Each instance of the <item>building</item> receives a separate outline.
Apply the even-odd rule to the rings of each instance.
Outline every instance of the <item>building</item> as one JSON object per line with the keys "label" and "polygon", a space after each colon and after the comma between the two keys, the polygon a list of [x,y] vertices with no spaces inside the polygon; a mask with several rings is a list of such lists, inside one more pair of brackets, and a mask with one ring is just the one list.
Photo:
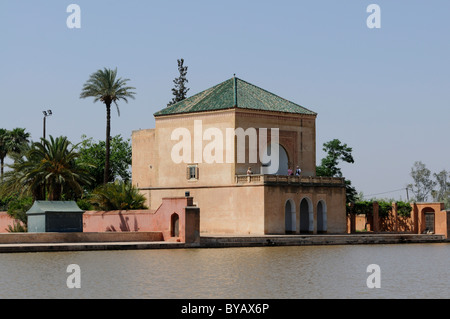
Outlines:
{"label": "building", "polygon": [[[163,198],[182,196],[188,191],[195,200],[195,204],[201,209],[200,228],[202,234],[257,234],[346,233],[345,186],[342,178],[323,178],[315,176],[316,160],[316,113],[233,76],[233,78],[155,113],[155,129],[134,131],[132,135],[132,181],[147,197],[150,209],[157,209]],[[295,170],[298,165],[301,169],[301,176],[288,176],[288,169]],[[246,175],[250,167],[252,174]]]}

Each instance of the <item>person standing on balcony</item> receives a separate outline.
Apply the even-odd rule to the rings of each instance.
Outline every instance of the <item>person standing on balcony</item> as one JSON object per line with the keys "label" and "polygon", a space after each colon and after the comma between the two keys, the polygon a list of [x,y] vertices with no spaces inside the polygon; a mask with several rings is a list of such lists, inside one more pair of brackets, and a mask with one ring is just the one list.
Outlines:
{"label": "person standing on balcony", "polygon": [[296,176],[300,176],[301,172],[301,170],[299,166],[297,166],[295,173]]}
{"label": "person standing on balcony", "polygon": [[252,175],[253,173],[251,169],[251,167],[249,167],[247,171],[247,175]]}

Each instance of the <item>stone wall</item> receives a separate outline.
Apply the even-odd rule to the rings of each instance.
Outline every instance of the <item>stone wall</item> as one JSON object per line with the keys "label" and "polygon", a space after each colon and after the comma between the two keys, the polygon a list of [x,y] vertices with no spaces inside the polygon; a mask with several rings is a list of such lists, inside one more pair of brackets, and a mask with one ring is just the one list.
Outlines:
{"label": "stone wall", "polygon": [[450,215],[448,211],[444,210],[444,203],[411,203],[412,208],[411,215],[408,217],[399,216],[397,212],[397,208],[395,203],[393,203],[393,208],[387,217],[380,217],[378,213],[378,204],[374,202],[373,212],[370,216],[362,215],[347,215],[347,232],[350,233],[361,231],[388,232],[399,233],[408,233],[421,234],[427,231],[426,226],[425,213],[434,213],[434,233],[448,237],[449,235],[449,221]]}
{"label": "stone wall", "polygon": [[129,242],[147,242],[164,241],[163,237],[161,232],[118,233],[114,233],[108,232],[110,233],[14,233],[0,234],[0,244],[26,244],[30,243],[35,244],[58,243],[84,243]]}

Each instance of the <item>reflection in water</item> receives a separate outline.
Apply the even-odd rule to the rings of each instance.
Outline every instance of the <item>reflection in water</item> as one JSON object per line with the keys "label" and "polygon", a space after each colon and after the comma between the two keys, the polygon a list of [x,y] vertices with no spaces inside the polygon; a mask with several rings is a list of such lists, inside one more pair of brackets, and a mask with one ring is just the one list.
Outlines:
{"label": "reflection in water", "polygon": [[[191,298],[248,298],[267,299],[330,298],[450,298],[448,265],[450,261],[450,245],[446,244],[416,245],[279,247],[213,249],[162,250],[79,252],[53,253],[0,254],[0,298]],[[368,289],[365,282],[370,274],[365,271],[369,264],[378,264],[381,268],[381,289]],[[65,271],[69,264],[78,264],[81,269],[81,289],[68,289],[65,282],[70,274]]]}

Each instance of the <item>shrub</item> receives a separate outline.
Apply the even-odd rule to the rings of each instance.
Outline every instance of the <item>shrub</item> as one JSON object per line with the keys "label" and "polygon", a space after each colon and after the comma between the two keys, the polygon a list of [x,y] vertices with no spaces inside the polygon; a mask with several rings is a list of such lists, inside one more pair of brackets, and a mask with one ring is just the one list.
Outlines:
{"label": "shrub", "polygon": [[357,214],[371,215],[373,210],[373,202],[371,201],[358,201],[354,203],[354,204],[352,213]]}
{"label": "shrub", "polygon": [[128,182],[118,181],[111,183],[99,187],[94,190],[89,200],[95,209],[104,211],[117,210],[125,210],[148,209],[145,205],[146,199],[144,195],[140,194],[138,189]]}
{"label": "shrub", "polygon": [[411,213],[412,209],[411,204],[407,202],[403,202],[399,201],[401,202],[397,202],[397,211],[399,216],[404,217],[411,217]]}
{"label": "shrub", "polygon": [[80,209],[86,211],[94,210],[94,208],[92,204],[88,198],[77,199],[77,204]]}
{"label": "shrub", "polygon": [[22,197],[17,197],[9,201],[8,206],[8,214],[13,218],[20,221],[25,225],[27,225],[27,217],[26,212],[32,207],[33,203],[33,198],[29,196],[24,196]]}
{"label": "shrub", "polygon": [[[374,201],[358,201],[353,204],[353,208],[347,206],[347,213],[359,214],[363,214],[367,216],[372,215],[373,211],[373,205]],[[398,216],[405,217],[410,217],[412,209],[410,203],[406,202],[398,201],[397,204],[397,208]],[[391,201],[378,201],[379,209],[379,217],[388,217],[390,212],[392,211],[392,205]]]}
{"label": "shrub", "polygon": [[388,217],[390,212],[392,211],[392,203],[390,202],[380,201],[378,202],[379,210],[379,216],[382,217]]}
{"label": "shrub", "polygon": [[27,232],[27,226],[19,222],[14,222],[14,226],[8,225],[7,229],[6,230],[10,233],[22,233]]}

